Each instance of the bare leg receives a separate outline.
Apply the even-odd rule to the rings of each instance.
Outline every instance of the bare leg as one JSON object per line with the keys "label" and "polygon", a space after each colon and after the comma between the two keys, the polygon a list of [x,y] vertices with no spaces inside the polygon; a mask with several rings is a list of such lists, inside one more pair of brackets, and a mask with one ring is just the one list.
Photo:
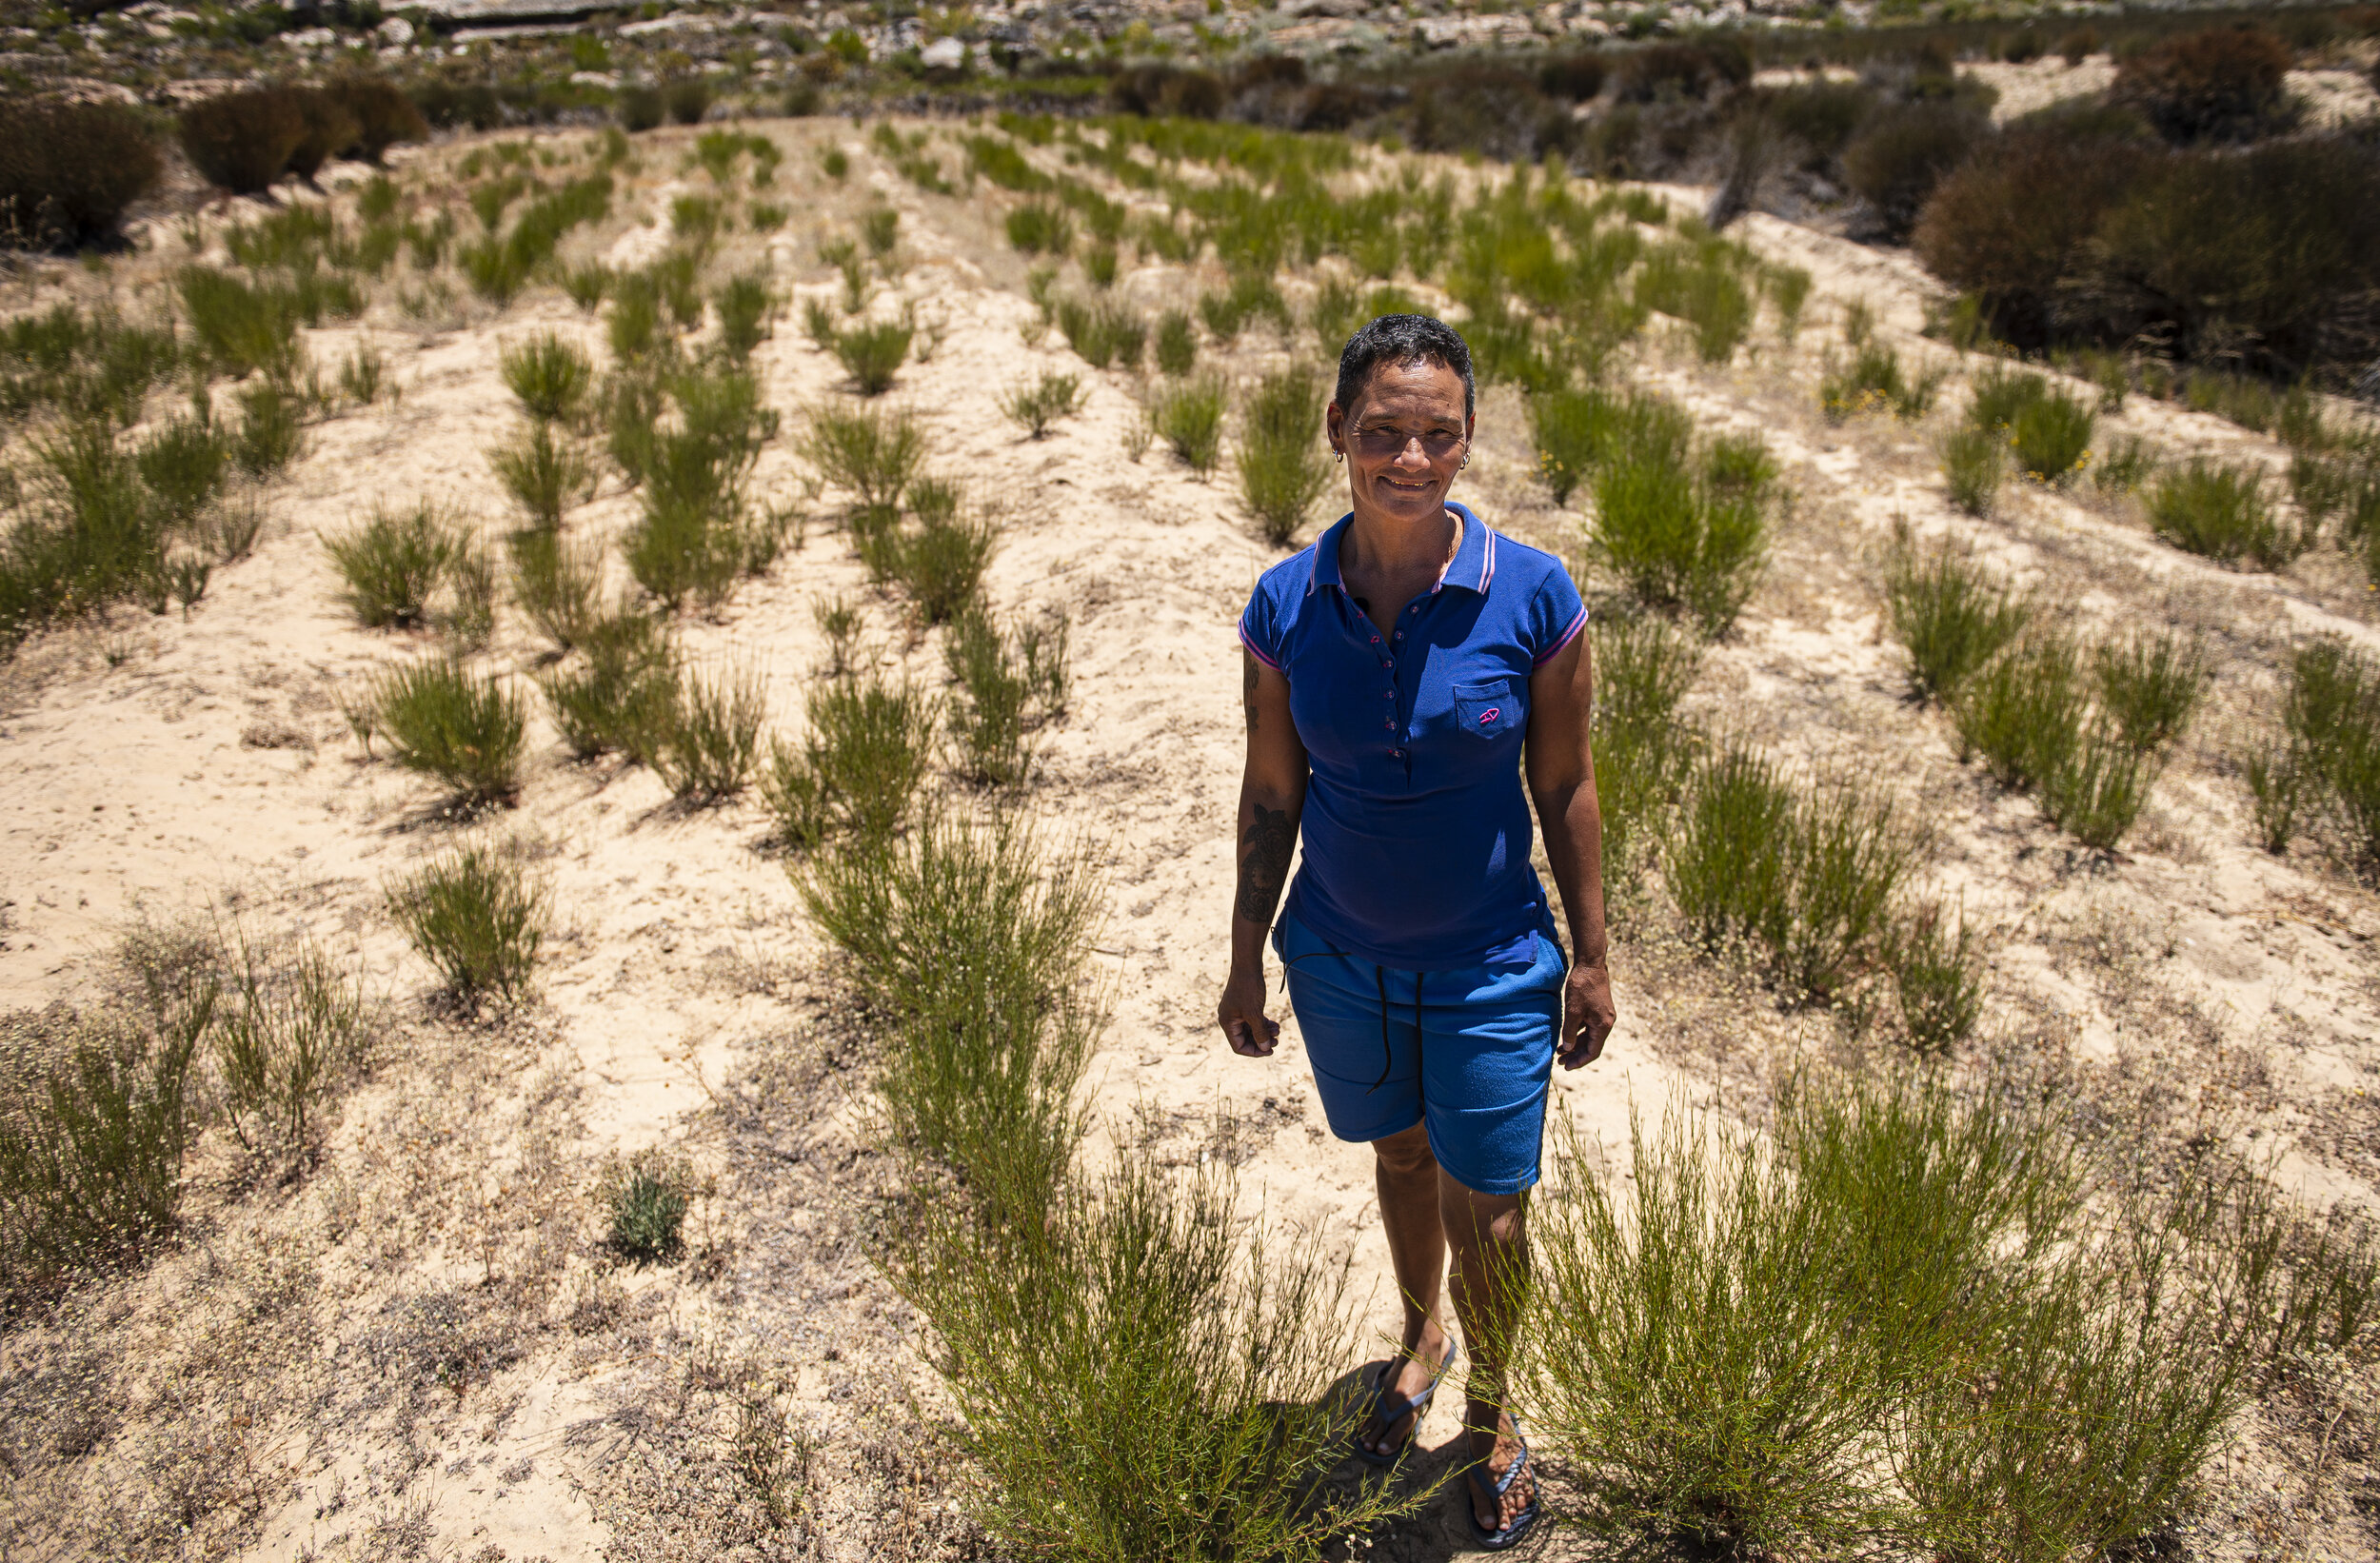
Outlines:
{"label": "bare leg", "polygon": [[[1482,1194],[1467,1188],[1440,1171],[1438,1192],[1441,1227],[1454,1254],[1453,1297],[1470,1353],[1465,1427],[1471,1460],[1484,1463],[1490,1480],[1499,1478],[1520,1450],[1508,1415],[1502,1410],[1504,1364],[1496,1343],[1507,1338],[1522,1296],[1510,1278],[1523,1273],[1527,1253],[1521,1197]],[[1504,1494],[1501,1511],[1466,1479],[1465,1488],[1479,1524],[1498,1531],[1528,1505],[1534,1485],[1533,1473],[1525,1472]]]}
{"label": "bare leg", "polygon": [[[1402,1360],[1393,1383],[1408,1399],[1429,1386],[1449,1346],[1438,1316],[1447,1245],[1440,1218],[1440,1171],[1429,1147],[1425,1128],[1419,1125],[1375,1142],[1377,1186],[1384,1231],[1403,1305]],[[1369,1423],[1359,1433],[1368,1448],[1378,1454],[1394,1454],[1409,1435],[1413,1418],[1407,1415],[1385,1427]]]}

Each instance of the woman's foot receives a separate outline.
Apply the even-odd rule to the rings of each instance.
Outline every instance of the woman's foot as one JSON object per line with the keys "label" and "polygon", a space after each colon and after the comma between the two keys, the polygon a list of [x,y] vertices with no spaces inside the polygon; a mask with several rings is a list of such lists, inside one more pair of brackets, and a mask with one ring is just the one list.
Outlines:
{"label": "woman's foot", "polygon": [[[1448,1336],[1433,1322],[1425,1322],[1418,1342],[1393,1361],[1396,1369],[1392,1376],[1385,1368],[1376,1372],[1390,1378],[1389,1387],[1406,1402],[1415,1401],[1429,1392],[1441,1374],[1452,1346]],[[1358,1443],[1378,1458],[1395,1458],[1410,1443],[1418,1415],[1409,1411],[1383,1423],[1378,1414],[1384,1408],[1378,1401],[1358,1433]],[[1393,1407],[1398,1402],[1387,1401],[1386,1406]]]}
{"label": "woman's foot", "polygon": [[1534,1503],[1536,1473],[1525,1466],[1497,1497],[1493,1492],[1524,1450],[1511,1417],[1489,1401],[1469,1400],[1466,1412],[1466,1436],[1469,1459],[1478,1463],[1483,1481],[1464,1482],[1476,1524],[1484,1532],[1496,1533],[1505,1532]]}

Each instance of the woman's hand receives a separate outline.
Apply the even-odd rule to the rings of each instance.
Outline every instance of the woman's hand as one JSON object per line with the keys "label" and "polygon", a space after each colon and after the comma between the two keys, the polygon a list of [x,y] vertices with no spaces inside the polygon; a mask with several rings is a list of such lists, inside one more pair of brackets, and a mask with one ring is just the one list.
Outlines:
{"label": "woman's hand", "polygon": [[1272,1056],[1278,1039],[1279,1025],[1265,1017],[1264,979],[1261,967],[1248,968],[1236,963],[1218,1008],[1218,1020],[1235,1053],[1258,1058]]}
{"label": "woman's hand", "polygon": [[1575,1070],[1596,1060],[1601,1054],[1605,1041],[1616,1025],[1616,1010],[1607,968],[1600,963],[1573,965],[1565,982],[1562,1041],[1558,1055],[1562,1067]]}

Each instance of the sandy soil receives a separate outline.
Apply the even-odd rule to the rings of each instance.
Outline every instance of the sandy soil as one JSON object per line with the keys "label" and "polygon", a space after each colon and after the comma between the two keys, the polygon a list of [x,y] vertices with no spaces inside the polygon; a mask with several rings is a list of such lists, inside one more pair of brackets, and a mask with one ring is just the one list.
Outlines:
{"label": "sandy soil", "polygon": [[[893,1176],[863,1110],[868,1045],[753,802],[687,813],[643,768],[571,764],[540,710],[519,808],[460,826],[437,816],[424,788],[359,749],[338,711],[374,670],[430,645],[347,622],[320,542],[379,503],[438,497],[496,534],[506,523],[483,453],[513,422],[497,346],[541,325],[599,340],[567,302],[541,289],[498,320],[465,307],[447,329],[419,330],[389,308],[310,344],[327,365],[366,333],[387,354],[402,398],[313,427],[254,559],[224,570],[188,620],[122,613],[28,648],[0,724],[0,1006],[39,1008],[95,983],[126,920],[208,912],[350,950],[385,1004],[379,1064],[340,1114],[322,1170],[296,1184],[251,1188],[221,1146],[201,1156],[191,1241],[136,1281],[74,1299],[56,1320],[0,1337],[23,1415],[94,1427],[86,1456],[18,1461],[0,1503],[10,1553],[546,1559],[789,1555],[732,1468],[738,1407],[758,1400],[814,1441],[818,1557],[941,1556],[962,1551],[940,1397],[864,1254],[865,1214]],[[2311,1202],[2380,1203],[2380,904],[2309,849],[2276,860],[2252,848],[2234,754],[2271,707],[2276,666],[2307,632],[2380,644],[2370,594],[2331,553],[2269,577],[2219,569],[2158,544],[2124,505],[2028,485],[1981,522],[1948,505],[1924,427],[1818,419],[1814,388],[1849,303],[1865,299],[1904,353],[1966,367],[1917,335],[1929,286],[1912,261],[1755,216],[1741,236],[1818,277],[1803,333],[1705,368],[1655,326],[1634,370],[1718,425],[1763,431],[1795,490],[1768,580],[1692,697],[1696,715],[1808,763],[1889,778],[1940,832],[1932,883],[1985,929],[1993,952],[1988,1048],[2075,1084],[2113,1125],[2179,1123],[2263,1155]],[[1088,840],[1109,877],[1097,961],[1116,1007],[1092,1072],[1101,1139],[1172,1159],[1220,1152],[1239,1163],[1247,1210],[1315,1228],[1353,1260],[1370,1340],[1394,1321],[1365,1152],[1324,1132],[1294,1035],[1271,1063],[1235,1058],[1208,1030],[1225,958],[1240,738],[1233,624],[1266,549],[1230,490],[1137,445],[1135,385],[1041,339],[994,203],[919,194],[843,127],[774,124],[797,216],[782,235],[741,242],[806,296],[834,287],[812,251],[874,192],[902,211],[905,299],[944,334],[895,390],[934,431],[930,463],[1006,515],[988,591],[1002,609],[1071,614],[1077,694],[1046,743],[1031,803],[1053,834]],[[2214,697],[2123,855],[2086,854],[1958,758],[1940,715],[1911,705],[1878,619],[1876,556],[1899,522],[1968,543],[2088,627],[2163,622],[2203,627],[2222,651]],[[1613,887],[1621,1031],[1602,1064],[1558,1080],[1562,1112],[1619,1146],[1633,1107],[1758,1100],[1776,1069],[1838,1045],[1827,1017],[1789,1013],[1686,948],[1642,886]],[[506,1022],[459,1022],[424,1007],[429,978],[381,910],[386,879],[461,839],[514,842],[544,874],[561,914],[536,1009]],[[2345,1371],[2243,1421],[2193,1550],[2211,1556],[2368,1555],[2369,1380]],[[824,496],[808,492],[785,438],[762,459],[758,497],[811,510],[805,544],[684,636],[695,656],[764,670],[774,726],[794,732],[823,643],[809,613],[816,593],[869,594]],[[651,1144],[687,1154],[708,1180],[681,1265],[626,1272],[598,1262],[589,1182],[605,1157]],[[1577,516],[1546,505],[1513,392],[1488,394],[1467,499],[1502,528],[1578,558]],[[2283,459],[2276,445],[2218,421],[2134,399],[2110,424],[2160,448]],[[1035,443],[998,412],[997,393],[1042,366],[1083,373],[1088,409]],[[758,357],[781,409],[841,394],[838,369],[799,335],[798,306]],[[656,241],[635,219],[669,192],[667,131],[643,144],[648,172],[587,248],[629,257]],[[869,656],[940,683],[940,645],[869,596]],[[1451,1514],[1381,1538],[1382,1555],[1437,1559],[1458,1548]],[[1136,301],[1187,299],[1200,277],[1149,265],[1120,285]],[[541,647],[507,613],[487,663],[526,676]],[[611,482],[569,524],[602,537],[634,513]],[[812,146],[846,142],[851,188],[818,177]],[[1259,329],[1225,362],[1252,370],[1286,350]],[[1456,1430],[1443,1402],[1424,1426],[1440,1465]]]}

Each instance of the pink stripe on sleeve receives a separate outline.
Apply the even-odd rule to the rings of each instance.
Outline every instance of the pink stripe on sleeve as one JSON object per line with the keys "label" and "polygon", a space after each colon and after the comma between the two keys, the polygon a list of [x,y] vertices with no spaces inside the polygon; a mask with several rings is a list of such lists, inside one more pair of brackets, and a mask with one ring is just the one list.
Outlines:
{"label": "pink stripe on sleeve", "polygon": [[1238,629],[1240,640],[1252,656],[1268,667],[1279,670],[1279,663],[1256,643],[1249,635],[1243,623]]}
{"label": "pink stripe on sleeve", "polygon": [[1580,633],[1588,619],[1588,611],[1583,605],[1568,626],[1557,638],[1554,643],[1534,659],[1533,666],[1541,664],[1557,654]]}

